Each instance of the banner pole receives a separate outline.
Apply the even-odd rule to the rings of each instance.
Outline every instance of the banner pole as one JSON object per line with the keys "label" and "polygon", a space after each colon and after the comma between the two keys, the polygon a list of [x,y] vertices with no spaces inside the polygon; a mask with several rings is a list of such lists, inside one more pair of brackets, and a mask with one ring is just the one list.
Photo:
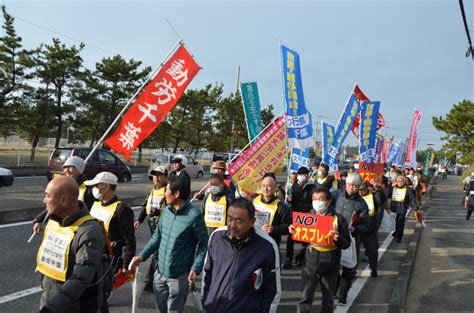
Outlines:
{"label": "banner pole", "polygon": [[150,73],[142,84],[132,96],[105,132],[95,145],[88,155],[84,161],[86,163],[91,158],[93,154],[98,148],[115,125],[135,99],[135,98],[142,90],[150,80],[163,66],[166,61],[169,57],[177,48],[183,42],[181,38],[169,52],[159,65],[153,70]]}

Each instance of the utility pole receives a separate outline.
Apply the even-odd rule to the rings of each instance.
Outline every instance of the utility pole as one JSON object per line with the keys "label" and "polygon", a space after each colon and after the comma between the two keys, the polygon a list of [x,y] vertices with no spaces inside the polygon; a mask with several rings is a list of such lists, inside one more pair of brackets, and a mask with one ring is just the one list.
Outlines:
{"label": "utility pole", "polygon": [[[232,120],[231,125],[231,135],[230,148],[230,152],[233,153],[234,151],[234,133],[235,129],[234,116],[232,113],[231,115]],[[237,80],[236,87],[236,94],[237,94],[239,90],[240,78],[240,66],[238,66]]]}

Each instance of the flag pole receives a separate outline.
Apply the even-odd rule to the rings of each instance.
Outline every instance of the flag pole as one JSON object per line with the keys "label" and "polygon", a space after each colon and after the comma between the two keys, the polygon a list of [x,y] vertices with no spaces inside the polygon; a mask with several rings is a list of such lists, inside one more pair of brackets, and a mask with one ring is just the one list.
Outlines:
{"label": "flag pole", "polygon": [[132,96],[125,105],[121,111],[114,120],[90,152],[84,161],[87,162],[102,143],[112,129],[125,112],[135,99],[135,98],[142,90],[150,80],[163,66],[166,61],[169,57],[177,48],[181,44],[183,44],[183,40],[181,38],[169,52],[159,65],[153,70],[150,73],[142,84]]}

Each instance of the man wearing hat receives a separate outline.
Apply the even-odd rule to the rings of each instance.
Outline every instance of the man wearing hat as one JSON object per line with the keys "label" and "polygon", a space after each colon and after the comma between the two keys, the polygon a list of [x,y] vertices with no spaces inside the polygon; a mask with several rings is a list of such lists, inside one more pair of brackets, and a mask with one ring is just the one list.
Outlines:
{"label": "man wearing hat", "polygon": [[113,173],[107,172],[102,172],[96,175],[94,179],[84,182],[88,186],[92,186],[92,191],[95,198],[99,200],[94,203],[90,212],[92,216],[103,221],[105,227],[112,247],[115,272],[122,272],[128,275],[128,265],[135,254],[136,246],[136,242],[134,230],[134,214],[130,207],[125,203],[119,200],[115,193],[118,182],[117,178]]}
{"label": "man wearing hat", "polygon": [[185,168],[185,164],[187,164],[187,159],[184,155],[180,154],[178,154],[172,158],[171,163],[173,164],[173,168],[174,170],[169,174],[170,178],[175,176],[179,176],[184,178],[187,182],[189,187],[189,190],[191,190],[191,179],[189,175],[186,171]]}
{"label": "man wearing hat", "polygon": [[[69,176],[75,179],[79,187],[79,193],[78,200],[83,202],[86,206],[87,210],[91,210],[90,209],[96,199],[94,197],[92,193],[92,188],[85,185],[84,182],[87,179],[83,173],[85,168],[85,163],[83,159],[77,156],[70,156],[65,162],[62,167],[64,176]],[[33,222],[34,224],[33,231],[36,233],[40,233],[42,230],[42,224],[47,214],[47,210],[46,209],[34,218]]]}
{"label": "man wearing hat", "polygon": [[[228,174],[226,174],[227,169],[227,165],[225,161],[221,160],[217,160],[213,165],[213,169],[214,169],[216,174],[222,177],[222,179],[224,183],[229,189],[234,196],[234,199],[237,195],[236,194],[236,189],[237,189],[234,183],[230,178]],[[205,190],[199,193],[199,192],[195,193],[193,197],[194,198],[199,200],[203,200],[206,193],[210,191],[210,184],[209,182],[206,186]]]}
{"label": "man wearing hat", "polygon": [[[148,215],[148,223],[152,236],[155,231],[163,209],[166,205],[165,192],[166,189],[168,172],[162,164],[149,171],[150,178],[153,182],[154,185],[151,189],[142,206],[138,217],[134,223],[135,230],[139,228],[140,224],[144,222],[145,219]],[[145,282],[146,282],[145,291],[153,291],[153,277],[156,267],[157,256],[153,253],[152,259]]]}

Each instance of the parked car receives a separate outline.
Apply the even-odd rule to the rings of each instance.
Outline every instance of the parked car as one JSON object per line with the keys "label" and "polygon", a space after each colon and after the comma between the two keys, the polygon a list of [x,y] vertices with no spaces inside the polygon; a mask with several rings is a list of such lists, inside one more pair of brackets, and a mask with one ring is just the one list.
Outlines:
{"label": "parked car", "polygon": [[[97,149],[87,163],[83,174],[89,179],[93,179],[97,173],[105,171],[111,172],[117,176],[120,182],[126,182],[130,181],[132,176],[130,168],[125,164],[116,156],[110,151],[101,149]],[[56,148],[52,153],[48,162],[47,178],[49,180],[58,175],[62,175],[62,166],[69,156],[78,156],[85,160],[93,148]]]}
{"label": "parked car", "polygon": [[3,167],[0,167],[0,187],[7,187],[12,185],[14,180],[14,176],[12,172],[8,169]]}
{"label": "parked car", "polygon": [[[154,153],[150,161],[149,170],[153,169],[159,165],[165,165],[168,172],[174,171],[171,165],[171,159],[178,154],[166,153]],[[189,177],[202,178],[204,174],[203,167],[194,160],[194,158],[189,155],[180,154],[185,156],[187,160],[185,167],[186,172],[191,176]]]}
{"label": "parked car", "polygon": [[210,169],[210,174],[214,174],[216,172],[214,169],[214,165],[216,161],[221,160],[225,161],[227,163],[227,167],[237,154],[238,153],[235,153],[217,152],[213,154],[212,159],[212,163]]}

